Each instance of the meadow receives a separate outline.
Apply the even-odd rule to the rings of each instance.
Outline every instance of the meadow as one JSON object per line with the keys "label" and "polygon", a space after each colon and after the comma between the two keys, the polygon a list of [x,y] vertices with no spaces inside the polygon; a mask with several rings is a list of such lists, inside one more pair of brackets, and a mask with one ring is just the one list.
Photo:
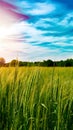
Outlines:
{"label": "meadow", "polygon": [[1,67],[0,70],[0,130],[73,130],[73,68],[69,67],[66,68],[64,67],[19,67]]}

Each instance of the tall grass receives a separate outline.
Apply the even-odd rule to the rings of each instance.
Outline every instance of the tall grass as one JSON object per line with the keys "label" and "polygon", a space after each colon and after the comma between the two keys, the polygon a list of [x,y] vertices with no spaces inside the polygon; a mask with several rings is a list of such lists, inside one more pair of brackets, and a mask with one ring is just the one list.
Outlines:
{"label": "tall grass", "polygon": [[0,68],[0,130],[73,130],[73,68],[52,68],[36,67],[14,68],[10,67],[8,68]]}

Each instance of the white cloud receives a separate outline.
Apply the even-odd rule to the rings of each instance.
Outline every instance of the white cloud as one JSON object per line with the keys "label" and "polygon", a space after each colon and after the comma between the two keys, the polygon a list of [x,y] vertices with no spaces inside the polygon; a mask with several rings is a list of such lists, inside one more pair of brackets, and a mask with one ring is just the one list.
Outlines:
{"label": "white cloud", "polygon": [[55,5],[46,3],[46,2],[42,3],[37,3],[35,4],[33,9],[29,10],[28,11],[29,14],[34,15],[41,15],[48,14],[55,10]]}
{"label": "white cloud", "polygon": [[[34,45],[39,45],[40,44],[41,46],[41,43],[45,43],[45,42],[49,43],[50,41],[51,45],[54,44],[55,45],[66,46],[66,42],[68,38],[65,36],[59,36],[61,37],[58,36],[54,37],[53,35],[49,36],[50,35],[46,36],[43,34],[47,33],[51,31],[47,31],[41,30],[36,28],[35,25],[31,24],[30,24],[27,22],[23,22],[13,25],[11,29],[10,28],[10,33],[11,37],[10,35],[11,38],[13,34],[17,36],[19,36],[15,38],[18,38],[20,36],[17,34],[21,34],[24,33],[24,39],[22,39],[26,41],[24,42],[31,44],[33,42]],[[51,33],[53,32],[54,33],[52,30]],[[70,40],[72,40],[71,38]]]}
{"label": "white cloud", "polygon": [[59,23],[59,25],[66,26],[66,27],[71,26],[73,26],[73,13],[70,13],[66,14],[66,15]]}
{"label": "white cloud", "polygon": [[11,61],[9,60],[14,59],[18,57],[19,60],[31,61],[38,60],[44,60],[45,56],[50,55],[53,53],[55,53],[59,50],[55,49],[57,50],[53,50],[49,48],[45,48],[37,46],[32,46],[32,45],[28,43],[24,43],[12,42],[8,43],[10,42],[3,42],[1,47],[0,50],[0,56],[6,57],[5,58],[7,61]]}
{"label": "white cloud", "polygon": [[[43,33],[45,32],[38,29],[36,29],[33,25],[28,23],[29,22],[20,22],[22,23],[15,24],[10,27],[12,28],[9,28],[7,35],[8,35],[7,38],[8,36],[7,42],[5,39],[1,44],[1,40],[0,43],[0,55],[4,57],[6,57],[4,58],[8,60],[7,61],[17,57],[17,55],[19,59],[24,60],[44,60],[47,55],[52,55],[50,54],[55,53],[59,50],[53,50],[49,48],[44,48],[40,46],[36,46],[38,45],[34,46],[33,47],[33,45],[29,43],[33,41],[34,43],[34,45],[35,45],[35,41],[37,40],[37,43],[41,42],[48,41],[48,37],[47,36],[45,37],[41,34],[45,34]],[[13,38],[13,36],[19,36],[17,35],[22,33],[24,33],[28,38],[28,36],[31,37],[24,40],[26,40],[25,43],[21,42],[17,42],[9,40],[11,38]]]}
{"label": "white cloud", "polygon": [[[22,12],[27,14],[34,15],[41,15],[48,14],[55,10],[56,9],[56,5],[51,3],[50,1],[50,3],[46,2],[33,2],[33,3],[25,1],[16,1],[15,4],[19,7]],[[25,11],[26,9],[26,13]]]}
{"label": "white cloud", "polygon": [[37,27],[43,27],[41,28],[45,27],[43,28],[49,28],[51,26],[50,23],[46,23],[46,20],[44,19],[39,18],[41,19],[37,21],[36,22],[34,26]]}
{"label": "white cloud", "polygon": [[30,2],[22,1],[17,1],[15,2],[18,7],[24,12],[26,8],[27,11],[27,9],[31,9],[32,8],[32,4],[28,3]]}

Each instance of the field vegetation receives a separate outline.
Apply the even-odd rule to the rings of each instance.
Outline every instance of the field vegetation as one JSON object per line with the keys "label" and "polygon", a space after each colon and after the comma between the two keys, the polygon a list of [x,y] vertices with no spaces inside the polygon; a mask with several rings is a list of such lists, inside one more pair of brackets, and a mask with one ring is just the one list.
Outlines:
{"label": "field vegetation", "polygon": [[1,67],[0,70],[0,130],[73,130],[73,68],[57,67],[58,68],[52,67],[46,68],[48,67],[15,67]]}

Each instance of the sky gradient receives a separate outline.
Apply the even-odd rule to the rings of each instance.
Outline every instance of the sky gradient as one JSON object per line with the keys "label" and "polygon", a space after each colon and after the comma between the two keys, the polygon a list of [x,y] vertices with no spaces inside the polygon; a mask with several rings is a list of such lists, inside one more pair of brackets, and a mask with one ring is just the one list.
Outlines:
{"label": "sky gradient", "polygon": [[0,0],[0,57],[3,57],[7,60],[5,61],[9,61],[18,57],[19,60],[30,61],[35,61],[51,59],[54,60],[60,60],[69,58],[73,58],[73,4],[72,0],[11,0]]}

